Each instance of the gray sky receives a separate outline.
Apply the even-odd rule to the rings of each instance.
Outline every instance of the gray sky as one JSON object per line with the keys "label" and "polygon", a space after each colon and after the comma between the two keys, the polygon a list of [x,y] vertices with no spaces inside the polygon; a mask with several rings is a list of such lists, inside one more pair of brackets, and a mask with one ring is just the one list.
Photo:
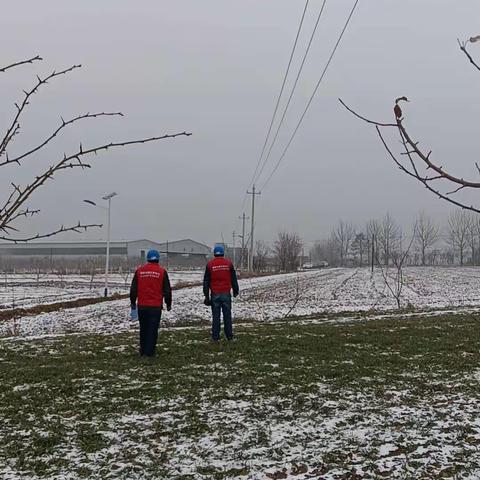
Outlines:
{"label": "gray sky", "polygon": [[[209,243],[231,236],[232,229],[241,227],[236,219],[242,212],[242,202],[262,146],[299,21],[304,2],[280,0],[184,0],[172,2],[111,0],[71,2],[34,0],[10,3],[0,18],[0,36],[3,64],[40,54],[46,61],[0,76],[3,94],[0,120],[3,126],[13,112],[13,103],[36,76],[80,62],[84,68],[50,84],[36,96],[22,124],[23,132],[11,149],[12,155],[35,143],[56,127],[60,115],[67,117],[88,111],[121,111],[127,116],[86,122],[68,131],[58,142],[21,168],[3,168],[0,186],[4,193],[11,179],[22,181],[82,142],[86,145],[189,130],[194,136],[111,152],[93,159],[92,171],[63,173],[31,201],[44,212],[27,228],[44,231],[71,221],[102,222],[103,212],[81,204],[83,198],[97,199],[111,190],[119,192],[113,207],[112,236],[118,239],[150,238],[161,241],[189,237]],[[279,229],[295,230],[308,242],[325,235],[339,219],[361,224],[388,211],[403,224],[409,224],[420,208],[440,219],[451,209],[399,172],[387,158],[372,129],[345,112],[337,101],[338,96],[372,118],[391,120],[394,98],[405,94],[414,101],[405,108],[407,126],[427,150],[432,149],[439,163],[463,175],[476,176],[474,161],[478,161],[480,77],[458,50],[456,39],[480,33],[480,5],[477,0],[450,1],[442,0],[361,0],[358,10],[309,112],[286,158],[258,202],[258,237],[269,241]],[[266,173],[272,169],[317,81],[353,0],[329,0],[300,84]],[[303,51],[322,1],[311,0],[298,51]],[[84,238],[105,238],[102,231],[90,231]],[[472,45],[471,53],[480,57],[480,45]],[[295,73],[301,59],[298,55],[292,67]]]}

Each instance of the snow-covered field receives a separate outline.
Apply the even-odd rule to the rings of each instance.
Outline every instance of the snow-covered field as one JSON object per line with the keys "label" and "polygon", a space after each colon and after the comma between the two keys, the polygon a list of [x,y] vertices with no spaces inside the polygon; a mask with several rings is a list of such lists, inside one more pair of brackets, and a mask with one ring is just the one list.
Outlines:
{"label": "snow-covered field", "polygon": [[0,459],[0,478],[8,480],[27,479],[78,480],[82,478],[122,480],[165,479],[174,480],[281,479],[294,480],[427,479],[472,480],[480,478],[480,424],[477,413],[480,402],[480,326],[477,318],[456,316],[396,322],[374,321],[328,324],[297,324],[293,322],[268,322],[238,326],[238,342],[209,343],[207,328],[166,329],[161,333],[158,356],[154,361],[144,361],[136,355],[136,334],[59,336],[30,341],[19,338],[0,341],[0,356],[4,370],[0,369]]}
{"label": "snow-covered field", "polygon": [[[332,313],[373,311],[378,312],[395,309],[397,305],[395,299],[387,288],[381,270],[376,270],[372,275],[368,268],[358,269],[334,268],[317,271],[313,271],[240,280],[241,295],[234,301],[234,313],[237,320],[248,320],[263,321],[279,319],[289,316],[312,316]],[[419,309],[460,309],[469,307],[480,308],[480,269],[471,267],[457,268],[429,268],[409,268],[405,270],[405,284],[401,299],[403,307],[409,305]],[[0,336],[21,335],[29,336],[78,332],[99,332],[110,333],[132,329],[128,318],[129,310],[128,300],[118,300],[110,302],[6,321],[0,323]],[[164,312],[163,319],[166,324],[180,324],[210,320],[210,310],[203,305],[202,287],[198,286],[175,291],[172,312]],[[201,281],[202,272],[172,272],[172,284]],[[46,287],[29,286],[43,302],[48,298]]]}
{"label": "snow-covered field", "polygon": [[[93,278],[89,275],[58,275],[50,274],[46,275],[26,274],[3,274],[0,278],[0,309],[21,307],[23,308],[37,305],[68,301],[84,298],[98,297],[103,295],[104,287],[104,275],[97,275]],[[114,274],[109,277],[109,289],[111,294],[122,293],[127,293],[133,276],[127,272],[125,275]],[[171,271],[170,276],[172,286],[184,283],[199,283],[202,279],[203,271]]]}
{"label": "snow-covered field", "polygon": [[[165,326],[192,325],[188,328],[165,328],[161,333],[157,363],[142,364],[137,355],[137,326],[129,321],[129,299],[114,301],[0,322],[0,378],[5,386],[0,392],[0,477],[10,480],[50,478],[58,480],[89,478],[133,479],[156,478],[208,480],[213,478],[357,480],[371,478],[414,479],[441,478],[471,480],[480,478],[480,424],[478,420],[480,389],[478,317],[466,315],[387,322],[372,319],[397,307],[380,271],[341,268],[240,280],[241,294],[234,302],[238,342],[215,345],[208,342],[209,309],[204,306],[201,286],[175,290],[173,310],[162,315]],[[402,305],[423,309],[480,310],[480,268],[414,268],[406,270]],[[273,322],[286,316],[312,317],[306,322]],[[370,312],[369,321],[356,321],[351,312]],[[334,313],[333,323],[314,321]],[[181,273],[173,282],[188,282]],[[66,335],[72,333],[99,333],[103,335]]]}

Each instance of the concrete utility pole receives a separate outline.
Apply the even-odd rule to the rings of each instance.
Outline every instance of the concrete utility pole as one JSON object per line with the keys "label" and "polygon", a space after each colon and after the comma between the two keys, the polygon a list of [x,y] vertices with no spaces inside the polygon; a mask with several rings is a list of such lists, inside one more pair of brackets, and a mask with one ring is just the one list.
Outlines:
{"label": "concrete utility pole", "polygon": [[250,218],[248,216],[247,218],[245,213],[242,213],[244,214],[240,217],[238,218],[242,220],[242,233],[241,237],[242,241],[241,250],[241,259],[240,266],[243,271],[244,269],[246,256],[245,255],[245,221]]}
{"label": "concrete utility pole", "polygon": [[169,267],[169,242],[167,239],[166,246],[166,264],[168,270]]}
{"label": "concrete utility pole", "polygon": [[253,185],[252,192],[247,191],[247,194],[252,195],[252,202],[251,225],[250,239],[249,262],[248,272],[253,272],[254,242],[254,236],[255,214],[255,199],[256,195],[260,195],[262,193],[256,191],[255,185]]}
{"label": "concrete utility pole", "polygon": [[233,244],[233,264],[236,269],[236,241],[235,243],[236,236],[236,232],[234,231],[232,232]]}
{"label": "concrete utility pole", "polygon": [[371,271],[373,274],[374,270],[374,265],[375,247],[375,235],[372,235],[371,255]]}

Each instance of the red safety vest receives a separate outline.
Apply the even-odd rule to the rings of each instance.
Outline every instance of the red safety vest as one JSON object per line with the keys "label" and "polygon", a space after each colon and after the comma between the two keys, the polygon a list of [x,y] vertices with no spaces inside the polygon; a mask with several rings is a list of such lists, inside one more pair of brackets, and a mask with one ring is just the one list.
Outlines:
{"label": "red safety vest", "polygon": [[213,294],[217,294],[230,293],[232,288],[231,275],[232,262],[229,260],[222,257],[217,257],[210,261],[207,265],[207,267],[210,273],[210,289]]}
{"label": "red safety vest", "polygon": [[136,272],[138,289],[138,307],[162,307],[163,303],[163,285],[165,273],[165,269],[156,263],[150,262],[138,268]]}

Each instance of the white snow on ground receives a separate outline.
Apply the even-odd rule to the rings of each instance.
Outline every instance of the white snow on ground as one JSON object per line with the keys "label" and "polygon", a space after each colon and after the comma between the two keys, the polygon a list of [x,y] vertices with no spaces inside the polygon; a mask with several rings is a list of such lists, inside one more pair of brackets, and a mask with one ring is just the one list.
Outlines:
{"label": "white snow on ground", "polygon": [[[395,299],[387,289],[381,272],[377,270],[372,274],[369,269],[332,268],[323,270],[262,277],[240,280],[241,295],[233,301],[235,319],[263,321],[279,319],[289,316],[312,316],[328,313],[373,311],[378,312],[395,309],[397,305]],[[405,284],[402,296],[402,305],[412,305],[417,309],[430,309],[480,307],[480,269],[467,267],[455,268],[409,268],[405,270]],[[130,329],[128,300],[118,300],[105,303],[1,322],[0,327],[0,337],[15,335],[25,336],[79,332],[96,332],[111,333]],[[202,288],[198,286],[174,291],[173,310],[163,314],[164,322],[171,325],[187,322],[210,321],[210,309],[204,306]],[[201,272],[172,274],[172,283],[201,280]],[[43,287],[38,288],[45,293]]]}
{"label": "white snow on ground", "polygon": [[[149,445],[160,455],[164,452],[174,461],[170,463],[172,477],[192,476],[198,478],[213,478],[197,473],[203,465],[223,471],[236,470],[240,472],[248,465],[248,474],[240,474],[233,478],[247,478],[253,480],[265,480],[267,473],[285,471],[285,476],[277,478],[295,479],[320,478],[327,480],[346,478],[373,478],[362,474],[366,464],[370,472],[375,471],[379,478],[405,479],[408,474],[413,478],[444,478],[442,471],[448,472],[448,467],[458,463],[467,449],[475,458],[476,444],[480,438],[480,428],[476,419],[476,401],[460,398],[452,400],[443,395],[428,405],[404,406],[404,398],[387,406],[372,395],[343,392],[339,402],[324,401],[323,386],[317,394],[305,399],[305,413],[291,412],[283,398],[256,398],[251,401],[230,400],[220,406],[200,398],[196,414],[210,424],[212,433],[201,438],[182,436],[172,445],[160,439],[153,441],[154,425],[160,423],[182,432],[189,420],[178,414],[178,406],[157,405],[155,410],[161,412],[148,415],[132,415],[110,420],[110,431],[102,431],[103,435],[118,442],[115,446],[96,454],[98,465],[102,465],[113,448],[118,454],[126,447],[136,450],[136,445],[122,445],[122,438],[118,436],[117,430],[138,430],[143,445]],[[343,468],[323,470],[322,459],[344,454],[345,458]],[[471,445],[457,444],[458,428],[471,429]],[[469,457],[468,466],[469,471],[480,475],[480,464]],[[347,464],[358,477],[344,477]],[[305,464],[309,469],[303,474],[295,473]],[[312,411],[322,410],[323,415],[312,415]],[[257,410],[263,412],[263,419],[254,414]],[[185,399],[179,398],[175,402],[181,406]],[[144,454],[145,464],[152,461]],[[129,478],[142,478],[142,474]]]}
{"label": "white snow on ground", "polygon": [[[442,374],[425,376],[421,380],[432,387],[431,395],[419,398],[409,384],[392,386],[385,397],[347,385],[339,392],[326,383],[313,384],[309,394],[302,393],[303,409],[293,411],[289,400],[281,396],[251,394],[246,390],[241,397],[234,391],[218,405],[205,386],[205,394],[195,399],[195,410],[199,422],[209,423],[209,431],[200,437],[187,431],[192,406],[182,397],[152,404],[148,415],[133,412],[103,418],[100,410],[92,423],[108,441],[108,446],[93,453],[85,453],[77,446],[74,431],[56,453],[74,466],[86,465],[98,478],[122,478],[122,470],[128,468],[128,458],[134,457],[147,467],[153,462],[151,453],[168,458],[172,478],[190,475],[201,480],[213,477],[198,474],[199,467],[216,467],[218,472],[237,468],[238,478],[265,479],[267,474],[285,473],[280,478],[305,480],[310,477],[331,480],[341,478],[441,478],[480,479],[480,422],[478,418],[479,396],[473,391],[456,389],[459,384],[478,386],[480,370],[465,377],[444,379]],[[250,279],[240,281],[242,294],[234,303],[237,319],[272,320],[287,315],[314,315],[326,312],[362,311],[375,308],[381,311],[396,308],[396,303],[385,288],[380,271],[372,276],[368,270],[330,269],[321,271]],[[128,300],[120,300],[0,323],[0,336],[31,336],[85,332],[112,333],[131,329]],[[473,268],[453,269],[407,269],[404,300],[419,308],[457,308],[480,307],[480,272]],[[208,320],[211,312],[202,304],[203,296],[200,286],[176,291],[173,311],[164,314],[164,320],[172,324],[195,320]],[[85,384],[85,397],[108,396],[100,378]],[[0,478],[20,479],[15,463],[0,463]],[[43,436],[42,428],[33,426],[32,430],[14,432],[27,443],[32,434]],[[14,386],[14,391],[20,396],[39,386],[34,381]],[[153,435],[160,425],[179,434],[172,443],[165,436]],[[77,414],[66,417],[56,416],[50,420],[69,426],[82,418]],[[344,458],[343,468],[323,469],[331,456]],[[128,389],[143,387],[133,378],[117,378]],[[1,343],[13,349],[36,343],[12,340]],[[455,466],[464,468],[464,473],[452,477],[449,470]],[[38,342],[38,349],[56,355],[52,345],[41,346]],[[128,473],[129,480],[145,478],[143,473]],[[4,433],[14,427],[0,419]],[[77,476],[62,473],[56,478],[63,480]],[[440,392],[434,388],[437,383],[448,388]],[[417,372],[406,372],[405,377],[415,376]],[[345,477],[346,466],[352,473]],[[248,466],[248,474],[239,473]],[[118,344],[118,350],[128,347]]]}
{"label": "white snow on ground", "polygon": [[[22,308],[43,304],[53,303],[79,299],[103,296],[104,288],[104,275],[97,275],[92,279],[90,275],[58,275],[50,274],[46,275],[26,274],[2,274],[0,278],[0,309],[21,307]],[[173,271],[169,273],[172,285],[197,283],[202,281],[203,271]],[[114,274],[109,277],[109,285],[111,294],[128,292],[132,278],[131,274],[127,273],[124,275]]]}
{"label": "white snow on ground", "polygon": [[[272,478],[297,479],[320,478],[325,480],[373,478],[410,479],[421,478],[478,479],[480,475],[478,397],[465,395],[435,393],[429,398],[419,398],[408,390],[391,390],[389,398],[379,398],[373,392],[344,389],[338,391],[325,384],[311,385],[311,394],[298,394],[305,408],[291,410],[291,398],[256,395],[246,391],[240,399],[235,399],[235,392],[220,404],[212,400],[208,387],[195,401],[194,411],[198,421],[209,425],[208,432],[199,436],[189,429],[192,412],[191,400],[181,397],[169,400],[159,400],[151,404],[147,415],[135,412],[104,417],[100,410],[89,425],[107,440],[107,445],[94,453],[85,453],[76,442],[76,433],[73,429],[61,445],[57,446],[52,459],[65,458],[65,471],[49,478],[60,480],[81,478],[68,468],[88,468],[93,478],[117,479],[124,478],[134,480],[147,478],[144,473],[161,458],[168,473],[164,478],[186,478],[211,479],[212,469],[219,472],[238,471],[229,478],[246,478],[253,480]],[[58,425],[77,425],[82,423],[82,415],[73,413],[65,417],[51,414],[51,420]],[[13,458],[11,463],[0,464],[0,478],[16,480],[20,478]],[[15,431],[25,445],[31,441],[32,434],[49,437],[40,427],[32,424],[30,431]],[[85,395],[108,396],[98,379],[85,385]],[[126,389],[141,388],[143,384],[128,377],[119,379]],[[12,426],[4,423],[0,429],[7,434]],[[142,465],[137,474],[131,470],[132,464]],[[458,378],[459,383],[477,381],[470,378]],[[451,467],[461,469],[462,473],[451,475]],[[330,458],[336,458],[337,467],[332,467]],[[199,474],[203,467],[208,468],[209,474]],[[21,386],[21,392],[30,386]],[[275,477],[281,471],[285,475]]]}

